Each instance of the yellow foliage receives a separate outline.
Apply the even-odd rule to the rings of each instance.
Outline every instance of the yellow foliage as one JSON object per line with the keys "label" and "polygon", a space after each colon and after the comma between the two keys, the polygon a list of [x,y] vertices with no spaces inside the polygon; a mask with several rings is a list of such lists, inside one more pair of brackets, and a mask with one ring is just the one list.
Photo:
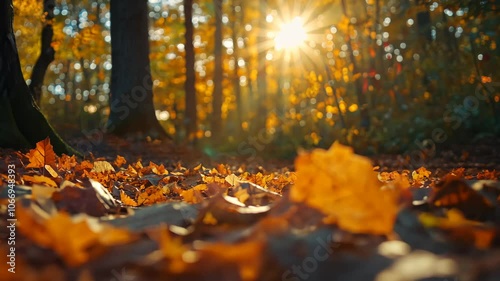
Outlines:
{"label": "yellow foliage", "polygon": [[317,149],[309,153],[298,156],[295,162],[297,173],[297,180],[291,191],[290,196],[292,201],[305,203],[323,212],[326,216],[324,220],[325,223],[335,223],[344,229],[356,233],[387,234],[391,233],[398,209],[398,192],[390,189],[382,189],[383,184],[379,181],[368,158],[354,154],[351,148],[335,142],[329,150]]}
{"label": "yellow foliage", "polygon": [[38,216],[30,207],[16,206],[18,218],[20,222],[19,229],[20,233],[32,241],[43,247],[50,248],[60,255],[68,266],[77,266],[86,262],[90,259],[104,252],[105,248],[116,245],[125,244],[135,239],[135,236],[127,231],[109,226],[100,224],[86,217],[73,218],[69,215],[63,212],[57,212],[53,217],[40,221]]}

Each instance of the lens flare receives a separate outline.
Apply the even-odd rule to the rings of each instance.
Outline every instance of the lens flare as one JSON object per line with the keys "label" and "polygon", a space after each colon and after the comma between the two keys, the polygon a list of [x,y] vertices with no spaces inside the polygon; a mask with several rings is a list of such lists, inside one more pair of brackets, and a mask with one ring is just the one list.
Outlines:
{"label": "lens flare", "polygon": [[289,49],[296,48],[303,44],[307,38],[307,34],[304,28],[303,23],[301,17],[295,17],[291,22],[283,24],[279,32],[275,38],[275,45],[277,50],[285,49]]}

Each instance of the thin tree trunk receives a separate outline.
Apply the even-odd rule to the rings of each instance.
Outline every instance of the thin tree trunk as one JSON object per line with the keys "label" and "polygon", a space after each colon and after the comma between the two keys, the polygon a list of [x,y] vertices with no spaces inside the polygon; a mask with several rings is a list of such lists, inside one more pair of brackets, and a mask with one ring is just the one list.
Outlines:
{"label": "thin tree trunk", "polygon": [[240,80],[238,60],[239,58],[239,50],[237,41],[238,39],[238,35],[236,23],[237,15],[236,7],[239,5],[240,1],[236,0],[233,0],[232,11],[233,16],[232,27],[233,54],[234,62],[233,85],[235,95],[236,103],[237,109],[236,107],[237,121],[236,119],[237,125],[237,130],[238,134],[241,131],[242,117],[243,112],[242,103]]}
{"label": "thin tree trunk", "polygon": [[39,106],[42,92],[41,90],[46,72],[49,65],[54,59],[55,51],[51,45],[53,37],[53,30],[52,21],[54,17],[53,11],[55,6],[55,0],[44,0],[44,9],[45,21],[44,26],[41,33],[41,49],[40,54],[36,62],[32,72],[31,78],[31,82],[29,86],[30,91]]}
{"label": "thin tree trunk", "polygon": [[111,0],[110,9],[111,13],[112,61],[111,94],[110,99],[110,114],[107,127],[108,132],[120,136],[134,136],[140,138],[148,136],[155,138],[166,138],[167,134],[156,119],[153,101],[153,87],[150,68],[149,53],[148,18],[148,11],[147,0]]}
{"label": "thin tree trunk", "polygon": [[214,59],[214,86],[212,98],[212,120],[211,125],[212,135],[214,140],[218,141],[220,137],[221,128],[222,124],[222,112],[221,112],[223,96],[222,82],[223,78],[222,55],[222,0],[214,0],[215,12],[215,20]]}
{"label": "thin tree trunk", "polygon": [[[366,102],[366,98],[362,92],[362,81],[359,76],[354,82],[355,88],[355,92],[357,97],[360,114],[361,120],[361,127],[369,129],[370,125],[370,120],[369,115],[368,106]],[[349,32],[346,36],[346,42],[349,48],[348,52],[349,52],[350,59],[353,66],[353,74],[357,74],[360,73],[353,51],[352,42]],[[346,0],[342,0],[342,5],[344,16],[348,17],[347,13],[347,9]]]}
{"label": "thin tree trunk", "polygon": [[28,87],[23,78],[14,35],[12,23],[14,15],[12,5],[12,0],[0,1],[0,73],[2,73],[0,79],[0,147],[21,148],[34,147],[38,141],[42,140],[49,137],[56,153],[61,154],[79,154],[65,143],[55,132],[36,105]]}
{"label": "thin tree trunk", "polygon": [[254,125],[252,129],[254,133],[261,129],[265,127],[267,117],[267,113],[265,101],[267,96],[267,84],[266,61],[266,50],[262,49],[265,44],[266,38],[266,12],[267,2],[264,0],[260,0],[259,6],[260,10],[260,18],[258,32],[257,44],[258,48],[257,85],[257,115],[253,123]]}
{"label": "thin tree trunk", "polygon": [[195,55],[193,43],[194,27],[192,22],[193,12],[193,0],[184,0],[185,26],[185,64],[186,70],[185,93],[185,127],[187,140],[195,142],[196,140],[197,116],[196,106],[197,106],[196,98],[195,79]]}

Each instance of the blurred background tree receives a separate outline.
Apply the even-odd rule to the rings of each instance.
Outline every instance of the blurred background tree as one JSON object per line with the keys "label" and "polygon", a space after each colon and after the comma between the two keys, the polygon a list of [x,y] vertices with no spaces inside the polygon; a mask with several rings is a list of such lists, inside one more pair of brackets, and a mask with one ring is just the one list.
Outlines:
{"label": "blurred background tree", "polygon": [[[322,1],[281,0],[261,1],[219,0],[214,1],[150,0],[148,4],[150,56],[156,117],[167,132],[179,142],[196,137],[201,148],[211,155],[221,151],[245,157],[254,151],[266,155],[292,156],[298,147],[327,146],[336,139],[354,146],[363,153],[400,152],[410,150],[426,139],[432,139],[437,128],[448,136],[442,147],[486,136],[498,136],[500,131],[499,56],[499,0],[474,1],[454,0],[396,0]],[[55,126],[74,135],[89,128],[103,128],[109,113],[110,78],[112,66],[110,50],[110,9],[108,0],[92,0],[80,1],[58,0],[54,9],[54,32],[55,60],[49,66],[42,91],[41,104],[44,112]],[[39,34],[42,27],[40,6],[28,4],[42,2],[14,0],[16,11],[15,30],[24,76],[29,78],[40,49]],[[193,25],[192,50],[186,43],[187,20]],[[301,36],[300,42],[292,41]]]}

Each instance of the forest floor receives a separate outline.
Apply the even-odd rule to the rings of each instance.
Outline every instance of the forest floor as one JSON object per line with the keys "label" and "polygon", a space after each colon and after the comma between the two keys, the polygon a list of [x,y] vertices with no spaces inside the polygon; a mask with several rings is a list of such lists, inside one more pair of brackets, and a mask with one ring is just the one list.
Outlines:
{"label": "forest floor", "polygon": [[[96,139],[74,138],[69,142],[78,149],[93,152],[82,159],[54,156],[49,142],[40,142],[33,151],[0,150],[0,218],[0,280],[67,280],[90,281],[187,280],[338,280],[346,281],[375,280],[500,280],[500,139],[488,139],[472,144],[451,146],[426,159],[421,167],[412,166],[411,159],[400,155],[380,155],[369,159],[355,155],[346,147],[340,146],[305,154],[293,161],[230,158],[213,161],[198,151],[166,142],[139,142],[106,137]],[[9,205],[11,194],[15,194],[16,205]]]}

